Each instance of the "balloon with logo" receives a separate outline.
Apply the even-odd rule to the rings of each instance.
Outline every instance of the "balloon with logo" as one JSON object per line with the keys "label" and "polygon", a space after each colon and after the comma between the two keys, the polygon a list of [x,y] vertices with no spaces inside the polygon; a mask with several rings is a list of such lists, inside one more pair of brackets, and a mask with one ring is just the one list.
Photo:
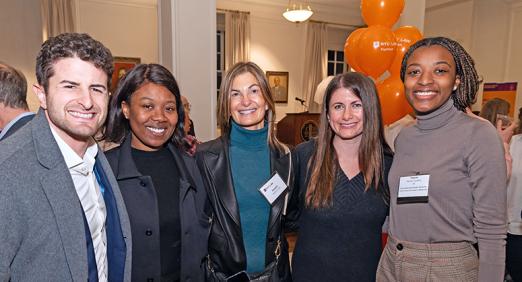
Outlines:
{"label": "balloon with logo", "polygon": [[344,47],[345,59],[346,63],[357,72],[362,72],[362,71],[357,61],[359,56],[358,51],[357,44],[359,40],[360,36],[366,29],[367,28],[360,28],[351,32],[351,33],[346,40]]}
{"label": "balloon with logo", "polygon": [[361,10],[363,19],[368,26],[377,25],[387,26],[385,27],[391,28],[393,25],[399,18],[401,14],[404,7],[404,0],[361,0]]}
{"label": "balloon with logo", "polygon": [[376,79],[386,71],[390,66],[395,56],[396,47],[395,46],[395,37],[392,31],[387,27],[379,25],[373,25],[375,26],[370,26],[363,31],[360,36],[357,45],[357,65],[361,68],[362,72]]}
{"label": "balloon with logo", "polygon": [[403,26],[398,28],[393,32],[395,36],[396,40],[396,54],[391,66],[390,65],[389,71],[392,76],[400,77],[400,70],[402,62],[404,55],[410,46],[419,40],[422,39],[422,35],[420,31],[415,27],[411,26]]}

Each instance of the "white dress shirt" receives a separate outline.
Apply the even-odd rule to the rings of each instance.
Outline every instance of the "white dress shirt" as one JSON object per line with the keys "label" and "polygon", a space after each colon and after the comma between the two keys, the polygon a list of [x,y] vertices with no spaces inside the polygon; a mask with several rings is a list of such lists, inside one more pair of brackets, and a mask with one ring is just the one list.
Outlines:
{"label": "white dress shirt", "polygon": [[95,254],[99,281],[107,281],[108,266],[107,261],[107,244],[105,224],[106,220],[106,209],[104,199],[94,173],[95,158],[98,152],[98,147],[96,143],[88,147],[82,159],[51,127],[52,133],[64,158],[70,173],[79,199],[89,226]]}

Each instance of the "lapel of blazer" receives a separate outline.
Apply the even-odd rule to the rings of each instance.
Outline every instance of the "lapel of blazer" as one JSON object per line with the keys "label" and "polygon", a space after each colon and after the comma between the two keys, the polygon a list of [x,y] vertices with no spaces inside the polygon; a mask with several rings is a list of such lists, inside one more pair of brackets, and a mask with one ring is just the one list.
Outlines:
{"label": "lapel of blazer", "polygon": [[131,136],[132,135],[128,134],[120,146],[120,150],[119,152],[117,165],[119,166],[115,170],[115,176],[117,180],[121,180],[131,178],[136,178],[142,176],[142,175],[138,170],[133,159],[132,160]]}
{"label": "lapel of blazer", "polygon": [[[271,172],[277,172],[284,182],[286,183],[289,175],[289,154],[280,155],[277,150],[271,150]],[[271,208],[269,222],[269,234],[272,229],[277,227],[277,225],[280,221],[279,219],[285,204],[285,195],[281,195],[274,203]],[[288,187],[285,193],[289,193],[290,187]]]}
{"label": "lapel of blazer", "polygon": [[189,189],[197,189],[193,179],[189,172],[183,159],[185,157],[181,154],[185,153],[178,149],[170,142],[167,147],[172,154],[177,167],[180,174],[180,208],[182,203],[185,198]]}
{"label": "lapel of blazer", "polygon": [[40,110],[31,125],[33,140],[37,157],[41,165],[48,170],[41,179],[42,188],[53,211],[60,236],[71,275],[75,280],[82,281],[86,281],[88,277],[87,266],[87,256],[85,230],[82,213],[82,209],[70,174],[60,150],[51,132],[43,110]]}
{"label": "lapel of blazer", "polygon": [[130,275],[132,242],[130,222],[123,198],[116,179],[113,174],[109,163],[101,149],[100,148],[97,157],[97,162],[102,169],[105,179],[108,183],[112,197],[114,208],[114,219],[113,230],[116,232],[110,232],[113,239],[111,248],[113,261],[113,270],[109,269],[109,281],[126,281],[130,280]]}
{"label": "lapel of blazer", "polygon": [[213,186],[211,188],[217,196],[222,205],[238,227],[240,226],[239,211],[236,199],[230,170],[228,140],[226,137],[223,136],[215,142],[204,154],[205,169],[209,172],[208,174],[212,177],[210,185]]}
{"label": "lapel of blazer", "polygon": [[107,171],[111,171],[108,167],[103,153],[99,150],[96,160],[95,169],[99,180],[105,189],[103,197],[105,202],[107,214],[106,225],[107,248],[108,270],[108,277],[109,281],[123,281],[125,264],[126,248],[120,217],[120,211],[117,204],[115,192],[118,186],[114,183],[111,183],[108,176]]}

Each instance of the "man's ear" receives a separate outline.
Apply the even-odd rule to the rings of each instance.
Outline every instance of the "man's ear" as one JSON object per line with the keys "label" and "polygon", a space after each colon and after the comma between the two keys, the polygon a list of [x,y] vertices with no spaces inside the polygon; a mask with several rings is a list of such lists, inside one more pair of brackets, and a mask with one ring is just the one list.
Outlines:
{"label": "man's ear", "polygon": [[37,96],[38,99],[40,103],[40,107],[44,109],[45,110],[47,109],[47,105],[46,96],[43,86],[42,86],[38,84],[33,84],[33,91]]}

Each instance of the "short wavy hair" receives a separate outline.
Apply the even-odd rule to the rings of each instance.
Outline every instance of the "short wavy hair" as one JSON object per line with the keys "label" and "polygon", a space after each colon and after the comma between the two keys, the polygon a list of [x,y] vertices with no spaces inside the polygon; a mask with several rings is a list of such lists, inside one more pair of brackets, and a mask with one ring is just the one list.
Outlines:
{"label": "short wavy hair", "polygon": [[43,43],[36,59],[36,75],[38,84],[42,86],[47,92],[49,80],[54,74],[53,64],[59,60],[65,58],[72,58],[76,57],[82,60],[94,64],[96,68],[102,69],[107,75],[108,87],[110,89],[110,79],[114,70],[113,63],[113,58],[110,50],[101,43],[85,33],[64,33],[54,37],[52,37]]}

